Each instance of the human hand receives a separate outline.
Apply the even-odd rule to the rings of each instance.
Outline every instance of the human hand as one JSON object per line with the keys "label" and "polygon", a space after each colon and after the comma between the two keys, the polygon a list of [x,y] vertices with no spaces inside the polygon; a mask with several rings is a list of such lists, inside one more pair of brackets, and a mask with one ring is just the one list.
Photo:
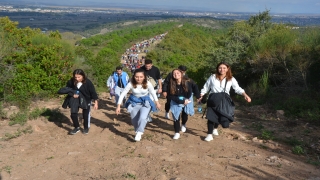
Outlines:
{"label": "human hand", "polygon": [[97,110],[98,108],[98,103],[95,103],[94,105],[94,109]]}
{"label": "human hand", "polygon": [[162,93],[165,98],[167,97],[167,92],[164,92]]}
{"label": "human hand", "polygon": [[185,105],[186,105],[191,102],[189,99],[185,99],[184,104]]}
{"label": "human hand", "polygon": [[245,100],[250,103],[251,102],[251,98],[249,96],[245,96]]}
{"label": "human hand", "polygon": [[159,102],[157,102],[156,105],[157,109],[160,110],[161,106]]}
{"label": "human hand", "polygon": [[74,94],[73,97],[74,98],[78,98],[80,96],[78,94]]}
{"label": "human hand", "polygon": [[120,104],[116,109],[116,115],[119,115],[120,113]]}
{"label": "human hand", "polygon": [[251,102],[251,98],[246,94],[244,94],[245,101],[246,100],[249,104]]}
{"label": "human hand", "polygon": [[162,93],[162,88],[159,88],[157,93],[159,94]]}

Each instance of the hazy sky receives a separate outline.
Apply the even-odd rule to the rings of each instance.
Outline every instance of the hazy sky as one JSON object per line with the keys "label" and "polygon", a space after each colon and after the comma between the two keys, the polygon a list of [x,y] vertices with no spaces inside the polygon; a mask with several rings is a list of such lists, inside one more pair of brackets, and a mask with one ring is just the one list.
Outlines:
{"label": "hazy sky", "polygon": [[193,10],[191,9],[199,10],[210,11],[249,12],[261,12],[269,8],[271,13],[313,13],[320,14],[320,0],[23,0],[39,4],[47,2],[63,3],[65,4],[77,6],[78,5],[85,2],[97,6],[106,6],[115,3],[118,5],[140,5],[146,7],[150,7],[182,9]]}

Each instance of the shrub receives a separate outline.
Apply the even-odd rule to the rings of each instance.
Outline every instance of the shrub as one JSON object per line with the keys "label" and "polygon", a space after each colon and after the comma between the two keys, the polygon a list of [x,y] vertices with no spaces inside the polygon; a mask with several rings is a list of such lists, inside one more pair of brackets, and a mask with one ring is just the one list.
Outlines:
{"label": "shrub", "polygon": [[303,154],[305,153],[303,147],[299,145],[297,145],[293,147],[292,151],[293,153],[298,155]]}
{"label": "shrub", "polygon": [[18,124],[23,125],[27,122],[28,118],[28,112],[26,111],[20,111],[20,112],[12,114],[10,117],[9,125],[12,126],[10,125]]}

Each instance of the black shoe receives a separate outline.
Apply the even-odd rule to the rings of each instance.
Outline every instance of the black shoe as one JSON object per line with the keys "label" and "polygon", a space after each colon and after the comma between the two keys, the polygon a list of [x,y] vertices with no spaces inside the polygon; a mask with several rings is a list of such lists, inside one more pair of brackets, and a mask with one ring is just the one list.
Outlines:
{"label": "black shoe", "polygon": [[80,127],[76,127],[78,128],[74,128],[71,132],[70,130],[69,134],[73,135],[79,132],[80,131]]}
{"label": "black shoe", "polygon": [[89,128],[85,129],[83,129],[82,133],[84,134],[88,134],[89,130]]}

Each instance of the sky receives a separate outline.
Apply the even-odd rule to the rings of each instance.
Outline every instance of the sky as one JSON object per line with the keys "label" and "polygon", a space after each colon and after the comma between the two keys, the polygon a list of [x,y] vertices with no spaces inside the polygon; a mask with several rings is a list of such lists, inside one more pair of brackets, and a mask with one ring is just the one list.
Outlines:
{"label": "sky", "polygon": [[111,5],[130,6],[134,6],[168,9],[168,10],[172,9],[195,10],[227,12],[251,12],[258,13],[269,9],[271,14],[278,13],[303,13],[320,14],[320,0],[24,0],[22,1],[39,4],[48,2],[49,3],[58,3],[62,5],[68,5],[75,6],[84,4],[103,7],[107,7]]}

